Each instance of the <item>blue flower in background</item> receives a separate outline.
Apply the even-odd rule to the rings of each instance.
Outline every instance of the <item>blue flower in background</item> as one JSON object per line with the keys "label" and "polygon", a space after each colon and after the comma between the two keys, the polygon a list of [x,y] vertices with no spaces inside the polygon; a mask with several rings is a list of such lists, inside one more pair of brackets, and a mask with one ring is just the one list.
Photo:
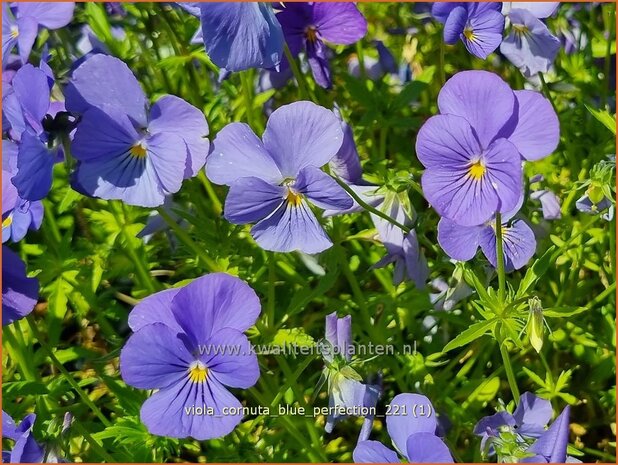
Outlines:
{"label": "blue flower in background", "polygon": [[[435,414],[435,410],[427,397],[417,394],[404,393],[394,397],[388,409],[391,414],[387,415],[386,420],[388,433],[397,451],[410,463],[453,463],[453,459],[448,448],[441,438],[436,435],[437,422]],[[401,463],[398,453],[377,441],[367,440],[358,443],[353,452],[353,459],[355,463]]]}
{"label": "blue flower in background", "polygon": [[12,451],[2,451],[2,463],[42,463],[44,458],[44,450],[36,441],[32,433],[32,431],[36,418],[36,414],[30,414],[25,417],[18,426],[13,419],[3,409],[2,414],[2,437],[14,441],[14,445]]}
{"label": "blue flower in background", "polygon": [[271,4],[262,2],[179,2],[180,6],[191,14],[200,18],[201,28],[192,39],[192,43],[199,38],[203,40],[206,52],[214,64],[230,72],[235,72],[255,68],[278,68],[283,56],[284,38],[282,30],[272,8]]}
{"label": "blue flower in background", "polygon": [[511,25],[509,34],[504,39],[500,47],[501,53],[507,57],[526,77],[530,77],[540,72],[544,73],[548,71],[554,60],[561,46],[559,39],[554,36],[543,22],[529,10],[520,8],[519,4],[514,4],[518,7],[510,10],[508,14],[509,21]]}
{"label": "blue flower in background", "polygon": [[447,44],[455,44],[458,40],[462,41],[469,52],[483,60],[501,44],[505,21],[500,11],[502,6],[500,2],[475,3],[457,2],[441,3],[436,1],[432,8],[432,15],[440,22],[444,24],[444,39]]}
{"label": "blue flower in background", "polygon": [[53,30],[66,26],[72,19],[75,6],[75,2],[17,2],[9,3],[4,1],[2,19],[2,46],[3,70],[12,50],[17,47],[22,63],[26,63],[41,27]]}

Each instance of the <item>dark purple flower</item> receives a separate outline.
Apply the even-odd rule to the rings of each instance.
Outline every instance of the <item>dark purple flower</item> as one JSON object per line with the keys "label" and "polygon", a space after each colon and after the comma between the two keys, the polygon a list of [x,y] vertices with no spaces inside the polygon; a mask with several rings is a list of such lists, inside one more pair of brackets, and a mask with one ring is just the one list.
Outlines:
{"label": "dark purple flower", "polygon": [[36,414],[31,414],[27,415],[18,426],[11,417],[3,409],[2,414],[2,437],[8,439],[15,441],[12,451],[2,451],[2,463],[43,463],[44,455],[44,450],[36,441],[32,433],[33,426],[36,420]]}
{"label": "dark purple flower", "polygon": [[26,63],[38,34],[39,26],[52,30],[58,29],[67,25],[72,20],[75,2],[12,2],[9,9],[9,2],[5,2],[2,6],[4,10],[2,16],[2,44],[3,70],[10,53],[16,45],[17,46],[22,63]]}
{"label": "dark purple flower", "polygon": [[319,168],[329,162],[341,147],[343,135],[339,121],[331,111],[310,102],[301,101],[280,107],[271,114],[261,141],[245,123],[231,123],[219,132],[214,142],[214,149],[207,161],[207,174],[212,182],[230,186],[224,209],[224,217],[234,224],[258,223],[251,230],[254,238],[261,247],[267,250],[286,252],[297,250],[310,254],[318,253],[333,245],[310,208],[307,199],[320,208],[345,209],[353,205],[352,200],[336,182]]}
{"label": "dark purple flower", "polygon": [[327,48],[324,41],[340,45],[350,45],[361,39],[367,33],[367,22],[355,4],[342,2],[328,3],[313,2],[315,3],[286,3],[285,8],[276,15],[282,27],[286,41],[293,56],[297,56],[301,51],[305,52],[315,80],[321,87],[328,88],[332,87],[331,73],[327,55]]}
{"label": "dark purple flower", "polygon": [[525,9],[520,9],[519,4],[517,9],[512,9],[508,15],[511,25],[509,34],[504,39],[500,47],[501,53],[507,57],[526,77],[530,77],[540,72],[544,73],[548,71],[554,60],[560,48],[560,41],[550,32],[545,24],[532,13]]}
{"label": "dark purple flower", "polygon": [[201,23],[201,31],[206,51],[213,62],[218,66],[232,72],[244,70],[251,68],[274,68],[278,67],[282,58],[284,41],[282,29],[273,11],[271,4],[262,2],[200,3],[190,3],[195,14],[198,9]]}
{"label": "dark purple flower", "polygon": [[34,308],[37,302],[39,286],[37,278],[29,278],[26,274],[26,266],[19,256],[8,247],[3,244],[2,252],[2,324],[5,325],[9,324],[28,315]]}
{"label": "dark purple flower", "polygon": [[[164,95],[150,107],[138,81],[126,65],[117,58],[105,55],[94,55],[76,69],[66,90],[66,105],[68,110],[81,116],[72,145],[72,153],[79,162],[73,178],[73,186],[84,194],[105,199],[120,199],[129,204],[150,207],[162,205],[167,195],[175,193],[180,189],[183,179],[195,176],[204,164],[209,148],[207,123],[202,112],[182,99],[171,95]],[[104,87],[100,84],[100,78],[107,75]]]}
{"label": "dark purple flower", "polygon": [[459,2],[441,3],[437,2],[433,4],[432,13],[435,18],[444,24],[444,39],[447,44],[454,44],[461,39],[468,51],[479,58],[484,59],[501,45],[505,21],[504,17],[500,12],[502,6],[500,2],[474,3]]}
{"label": "dark purple flower", "polygon": [[465,71],[456,74],[443,86],[438,98],[438,106],[441,114],[428,119],[418,133],[416,148],[417,157],[426,168],[422,178],[423,190],[427,199],[440,215],[464,226],[476,226],[489,221],[496,212],[508,212],[514,208],[521,196],[523,185],[521,158],[534,161],[549,154],[556,148],[559,138],[559,126],[557,117],[550,103],[540,93],[529,91],[513,91],[498,75],[484,71]]}
{"label": "dark purple flower", "polygon": [[[453,459],[445,443],[435,434],[437,425],[434,408],[427,397],[417,394],[406,394],[398,394],[392,401],[389,407],[390,414],[386,417],[387,429],[395,447],[410,463],[453,463]],[[376,441],[363,441],[358,444],[353,453],[354,463],[400,463],[396,452]]]}
{"label": "dark purple flower", "polygon": [[550,401],[540,398],[529,392],[527,392],[521,395],[519,404],[515,411],[511,414],[506,411],[498,412],[490,416],[485,417],[478,422],[474,429],[474,434],[481,436],[481,449],[485,450],[487,441],[491,438],[498,437],[502,429],[507,429],[512,432],[518,434],[523,438],[539,438],[545,431],[545,427],[551,419],[553,412]]}
{"label": "dark purple flower", "polygon": [[246,389],[254,385],[259,377],[259,368],[256,356],[244,332],[255,323],[261,310],[258,297],[248,285],[239,279],[223,273],[217,273],[200,277],[183,287],[166,290],[152,295],[143,300],[134,308],[129,317],[129,324],[134,332],[121,351],[120,366],[121,376],[126,383],[139,389],[158,390],[141,407],[141,420],[152,434],[180,438],[190,437],[201,440],[225,436],[239,424],[243,416],[240,402],[228,391],[227,387]]}

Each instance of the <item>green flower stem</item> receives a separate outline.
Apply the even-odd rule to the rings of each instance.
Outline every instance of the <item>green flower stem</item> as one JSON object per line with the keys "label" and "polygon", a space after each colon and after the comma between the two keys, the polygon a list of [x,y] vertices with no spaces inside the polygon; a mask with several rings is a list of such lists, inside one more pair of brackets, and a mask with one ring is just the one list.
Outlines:
{"label": "green flower stem", "polygon": [[505,294],[506,288],[505,271],[503,251],[503,242],[501,214],[497,211],[495,221],[496,238],[497,264],[497,269],[499,284],[498,294],[501,302],[503,305],[505,302]]}
{"label": "green flower stem", "polygon": [[507,378],[514,400],[515,404],[518,405],[519,403],[520,394],[513,369],[510,360],[507,348],[503,341],[498,341]]}
{"label": "green flower stem", "polygon": [[78,433],[88,442],[91,447],[102,459],[108,463],[117,463],[117,460],[107,453],[104,449],[90,434],[78,421],[73,420],[71,427],[77,430]]}
{"label": "green flower stem", "polygon": [[198,178],[201,182],[205,189],[209,198],[213,204],[213,208],[217,216],[221,215],[222,211],[223,211],[221,202],[218,197],[211,183],[206,176],[203,170],[200,170],[198,174]]}
{"label": "green flower stem", "polygon": [[367,74],[365,66],[364,54],[364,50],[363,46],[362,41],[358,41],[356,44],[356,51],[358,60],[360,76],[363,81],[367,81]]}
{"label": "green flower stem", "polygon": [[263,131],[262,124],[258,125],[258,118],[255,117],[253,102],[254,100],[254,93],[252,87],[251,71],[247,70],[240,73],[240,78],[242,87],[242,91],[244,99],[246,111],[247,121],[250,127],[255,131],[259,133]]}
{"label": "green flower stem", "polygon": [[125,246],[124,248],[133,263],[142,286],[152,293],[156,292],[159,286],[155,282],[131,242],[134,238],[130,236],[125,227],[126,221],[126,216],[123,211],[122,206],[114,201],[109,201],[110,208],[120,228],[125,240]]}
{"label": "green flower stem", "polygon": [[538,74],[542,85],[543,91],[545,95],[550,102],[557,115],[558,111],[555,103],[552,96],[549,88],[545,80],[543,73],[539,72]]}
{"label": "green flower stem", "polygon": [[55,368],[61,373],[83,401],[99,419],[105,427],[112,426],[110,422],[84,391],[80,388],[77,382],[60,362],[55,355],[47,343],[43,338],[30,314],[27,318],[28,323],[34,335],[43,349],[47,354]]}
{"label": "green flower stem", "polygon": [[157,210],[166,223],[174,232],[179,239],[189,248],[190,248],[211,272],[223,271],[219,265],[211,258],[194,242],[186,231],[178,225],[170,215],[160,206]]}
{"label": "green flower stem", "polygon": [[337,177],[333,176],[333,178],[354,200],[364,209],[387,221],[402,230],[407,235],[411,230],[410,228],[398,222],[386,214],[375,208],[369,205],[360,198],[344,181]]}
{"label": "green flower stem", "polygon": [[269,329],[274,330],[275,326],[275,312],[276,294],[275,290],[276,270],[276,257],[274,252],[267,252],[268,270],[268,287],[267,310],[267,324]]}
{"label": "green flower stem", "polygon": [[293,74],[298,84],[301,96],[303,98],[307,100],[315,101],[315,96],[311,96],[304,77],[300,69],[296,60],[292,55],[287,44],[284,44],[284,52],[286,57],[288,61]]}

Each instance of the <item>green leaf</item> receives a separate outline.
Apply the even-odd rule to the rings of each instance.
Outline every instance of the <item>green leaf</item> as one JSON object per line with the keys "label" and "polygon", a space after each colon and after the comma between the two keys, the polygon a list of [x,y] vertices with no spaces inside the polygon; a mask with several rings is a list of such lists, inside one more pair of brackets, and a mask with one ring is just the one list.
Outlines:
{"label": "green leaf", "polygon": [[273,338],[272,344],[279,347],[294,345],[300,347],[310,347],[315,344],[315,340],[310,335],[306,334],[303,328],[297,328],[285,329],[285,328],[277,331],[277,332]]}
{"label": "green leaf", "polygon": [[539,376],[535,373],[529,369],[525,367],[522,367],[522,370],[527,374],[530,379],[541,387],[545,388],[547,387],[545,381]]}
{"label": "green leaf", "polygon": [[561,307],[556,307],[545,309],[542,314],[546,317],[553,317],[555,318],[568,317],[585,312],[590,309],[587,307],[576,307],[565,306]]}
{"label": "green leaf", "polygon": [[444,347],[443,352],[447,352],[451,350],[465,345],[481,337],[493,329],[497,321],[495,318],[481,322],[472,325],[452,340]]}
{"label": "green leaf", "polygon": [[11,398],[19,397],[29,395],[45,395],[49,393],[47,386],[41,382],[33,381],[20,381],[16,382],[4,382],[2,388],[3,396]]}
{"label": "green leaf", "polygon": [[600,122],[616,136],[616,118],[607,111],[605,110],[598,110],[594,109],[587,105],[585,105],[589,112]]}
{"label": "green leaf", "polygon": [[499,389],[500,385],[500,379],[497,375],[487,380],[483,380],[480,384],[468,397],[466,402],[470,403],[475,402],[489,402],[494,399]]}

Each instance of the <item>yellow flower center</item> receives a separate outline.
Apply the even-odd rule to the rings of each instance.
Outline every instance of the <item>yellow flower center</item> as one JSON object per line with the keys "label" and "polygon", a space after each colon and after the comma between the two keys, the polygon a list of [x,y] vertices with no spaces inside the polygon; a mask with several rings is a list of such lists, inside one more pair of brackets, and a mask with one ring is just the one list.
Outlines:
{"label": "yellow flower center", "polygon": [[11,29],[10,34],[11,38],[16,39],[19,35],[19,31],[17,26],[12,26]]}
{"label": "yellow flower center", "polygon": [[143,158],[145,157],[147,153],[147,149],[144,143],[142,142],[138,142],[132,146],[130,150],[130,154],[134,157],[139,158]]}
{"label": "yellow flower center", "polygon": [[475,39],[475,35],[472,29],[468,27],[466,27],[463,32],[464,36],[470,41],[472,41]]}
{"label": "yellow flower center", "polygon": [[514,32],[518,35],[527,35],[529,31],[528,27],[522,24],[514,24],[512,25]]}
{"label": "yellow flower center", "polygon": [[314,26],[308,26],[305,30],[305,36],[307,40],[311,43],[312,43],[316,42],[317,38],[317,28]]}
{"label": "yellow flower center", "polygon": [[191,364],[188,370],[188,376],[190,381],[194,383],[202,383],[206,381],[208,373],[208,369],[202,362],[196,361]]}
{"label": "yellow flower center", "polygon": [[8,217],[3,220],[2,224],[2,228],[9,227],[12,223],[12,215],[9,215]]}
{"label": "yellow flower center", "polygon": [[295,192],[291,189],[288,188],[288,192],[286,196],[286,201],[291,205],[295,207],[297,207],[301,204],[302,200],[302,195]]}
{"label": "yellow flower center", "polygon": [[481,180],[484,175],[486,171],[486,168],[483,163],[479,160],[480,161],[473,162],[470,166],[468,172],[471,177],[475,180],[477,181]]}

